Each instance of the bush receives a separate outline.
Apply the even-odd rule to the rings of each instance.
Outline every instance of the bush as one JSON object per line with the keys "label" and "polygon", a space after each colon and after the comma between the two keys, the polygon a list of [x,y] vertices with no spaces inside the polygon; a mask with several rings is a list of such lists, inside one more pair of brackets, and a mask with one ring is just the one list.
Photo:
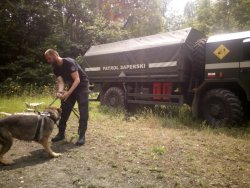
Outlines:
{"label": "bush", "polygon": [[0,86],[0,95],[3,96],[9,96],[7,97],[14,96],[18,96],[25,95],[29,96],[44,95],[54,95],[54,88],[55,86],[51,84],[49,85],[45,85],[41,86],[35,83],[33,84],[22,84],[14,81],[10,78],[7,78]]}

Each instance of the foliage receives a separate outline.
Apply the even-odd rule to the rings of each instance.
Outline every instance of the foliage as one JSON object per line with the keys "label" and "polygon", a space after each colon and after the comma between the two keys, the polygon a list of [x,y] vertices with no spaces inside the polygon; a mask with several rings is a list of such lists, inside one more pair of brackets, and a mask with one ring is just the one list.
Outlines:
{"label": "foliage", "polygon": [[187,27],[193,27],[201,31],[206,34],[240,31],[250,29],[250,4],[249,0],[195,0],[188,2],[185,8],[184,16],[178,15],[167,7],[172,0],[110,0],[48,0],[44,1],[34,0],[24,0],[20,1],[14,0],[1,0],[0,6],[0,82],[7,84],[9,79],[22,85],[29,84],[45,85],[53,83],[53,78],[50,74],[52,69],[45,62],[43,55],[44,51],[49,48],[56,48],[62,57],[68,56],[80,59],[88,49],[92,45],[112,42],[129,38],[143,36],[158,33],[164,31],[175,30]]}
{"label": "foliage", "polygon": [[51,85],[47,84],[42,86],[36,83],[30,84],[31,83],[22,84],[16,81],[14,81],[10,78],[7,78],[0,86],[0,96],[12,97],[13,96],[36,96],[40,94],[44,95],[45,96],[49,96],[54,95],[54,89],[55,91],[54,85]]}
{"label": "foliage", "polygon": [[10,79],[23,84],[29,83],[41,85],[52,83],[54,79],[48,74],[52,71],[45,62],[43,55],[44,51],[48,48],[54,48],[58,50],[61,56],[70,56],[74,58],[85,53],[91,45],[111,42],[128,38],[132,36],[139,36],[156,33],[162,30],[163,23],[162,18],[159,12],[160,8],[160,1],[156,0],[152,1],[140,1],[136,0],[130,1],[120,1],[110,0],[106,1],[98,0],[58,0],[48,1],[28,0],[16,1],[2,0],[0,4],[0,82]]}
{"label": "foliage", "polygon": [[201,31],[205,34],[209,34],[209,35],[217,33],[234,32],[248,30],[250,29],[250,17],[249,13],[250,7],[250,2],[247,0],[233,1],[235,0],[215,0],[217,1],[209,0],[203,0],[197,1],[197,0],[188,3],[185,8],[184,15],[185,13],[185,23],[183,23],[182,27],[189,27],[191,26]]}
{"label": "foliage", "polygon": [[[165,26],[166,30],[175,30],[188,27],[193,27],[197,29],[205,34],[210,35],[214,34],[223,33],[242,31],[250,29],[250,13],[249,15],[250,7],[250,2],[247,0],[241,0],[237,1],[231,0],[193,0],[188,2],[185,7],[184,12],[184,16],[176,14],[177,13],[167,7],[169,3],[167,3],[166,15],[165,13],[166,20],[166,24]],[[171,3],[171,0],[167,1]]]}
{"label": "foliage", "polygon": [[147,35],[154,34],[158,32],[162,31],[164,22],[162,14],[162,10],[164,6],[163,2],[160,0],[143,0],[145,1],[137,0],[132,0],[128,1],[124,0],[123,1],[111,0],[100,0],[98,6],[98,10],[111,24],[116,23],[120,23],[120,26],[134,37]]}

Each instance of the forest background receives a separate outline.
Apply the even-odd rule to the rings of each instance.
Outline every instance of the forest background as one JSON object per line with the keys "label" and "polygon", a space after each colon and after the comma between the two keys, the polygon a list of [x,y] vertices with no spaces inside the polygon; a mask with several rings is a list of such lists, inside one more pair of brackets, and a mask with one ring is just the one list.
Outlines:
{"label": "forest background", "polygon": [[48,86],[53,84],[53,77],[51,68],[45,61],[43,54],[47,48],[53,48],[57,49],[62,57],[68,56],[75,58],[81,63],[82,57],[91,45],[101,44],[130,38],[143,36],[185,28],[192,27],[209,36],[213,34],[233,32],[250,30],[250,0],[190,0],[186,4],[183,12],[177,14],[175,10],[171,9],[170,3],[175,0],[47,0],[43,1],[37,0],[1,0],[0,7],[0,93],[8,91],[12,93],[18,93],[25,86]]}

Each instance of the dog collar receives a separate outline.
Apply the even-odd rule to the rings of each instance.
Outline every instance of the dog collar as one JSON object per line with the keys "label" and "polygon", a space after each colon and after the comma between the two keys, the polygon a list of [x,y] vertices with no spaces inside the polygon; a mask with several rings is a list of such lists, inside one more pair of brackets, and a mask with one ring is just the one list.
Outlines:
{"label": "dog collar", "polygon": [[37,128],[34,138],[35,141],[38,141],[42,138],[44,126],[44,116],[39,115],[38,117]]}
{"label": "dog collar", "polygon": [[38,114],[37,130],[36,131],[34,138],[35,141],[39,141],[42,138],[44,126],[44,119],[45,117],[49,117],[50,119],[54,121],[55,125],[57,121],[58,120],[56,120],[52,117],[50,113],[46,112],[42,112]]}
{"label": "dog collar", "polygon": [[53,120],[56,125],[57,120],[51,116],[52,115],[48,112],[40,112],[39,115],[43,117],[48,117]]}

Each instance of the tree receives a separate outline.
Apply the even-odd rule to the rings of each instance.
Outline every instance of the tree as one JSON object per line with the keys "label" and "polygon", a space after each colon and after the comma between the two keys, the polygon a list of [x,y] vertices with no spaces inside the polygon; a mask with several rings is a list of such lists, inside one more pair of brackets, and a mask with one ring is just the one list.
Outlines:
{"label": "tree", "polygon": [[249,0],[196,0],[187,4],[185,10],[185,16],[177,15],[167,7],[172,0],[47,0],[43,1],[37,0],[1,0],[0,5],[0,80],[2,82],[8,78],[21,83],[38,83],[42,85],[52,81],[48,73],[51,72],[50,68],[45,62],[43,55],[44,51],[48,48],[56,48],[62,56],[68,56],[75,57],[83,55],[91,45],[100,44],[126,39],[132,37],[138,37],[158,33],[163,31],[176,30],[185,27],[193,27],[201,31],[206,34],[246,30],[250,30],[250,4]]}
{"label": "tree", "polygon": [[94,43],[100,43],[114,40],[114,38],[121,39],[126,33],[121,30],[117,25],[111,25],[99,14],[95,15],[95,9],[96,5],[90,0],[41,1],[37,0],[25,0],[12,2],[5,0],[1,1],[0,16],[0,58],[1,62],[0,69],[0,81],[2,82],[8,78],[21,83],[38,83],[42,85],[51,81],[51,77],[48,74],[50,67],[45,64],[43,53],[48,48],[54,48],[58,50],[62,56],[69,56],[76,57],[80,54],[82,54]]}
{"label": "tree", "polygon": [[[12,1],[5,0],[1,1],[0,8],[1,6],[0,17],[0,59],[1,63],[0,68],[1,72],[0,81],[6,80],[7,76],[17,80],[21,80],[25,82],[33,80],[33,79],[41,81],[40,79],[41,77],[45,78],[43,82],[46,82],[46,75],[41,75],[39,70],[32,69],[35,67],[39,66],[43,67],[41,60],[41,56],[36,48],[50,32],[49,21],[45,15],[49,14],[48,10],[49,6],[46,2],[42,2],[38,0],[34,0]],[[34,79],[34,74],[36,76]]]}
{"label": "tree", "polygon": [[231,0],[203,0],[197,1],[188,3],[185,8],[185,24],[186,28],[191,26],[201,31],[205,34],[213,34],[218,33],[233,32],[246,30],[250,30],[250,13],[249,15],[250,7],[250,1],[246,0],[241,0],[237,1]]}
{"label": "tree", "polygon": [[250,1],[248,0],[242,0],[240,1],[234,2],[233,11],[232,9],[232,14],[237,24],[238,31],[239,30],[250,30],[250,13],[249,15],[250,9]]}
{"label": "tree", "polygon": [[147,0],[143,1],[139,0],[101,0],[98,7],[101,14],[108,20],[112,23],[119,23],[122,27],[124,29],[129,32],[131,37],[134,37],[147,35],[154,34],[163,30],[164,22],[164,18],[162,14],[164,7],[163,1],[159,0]]}

